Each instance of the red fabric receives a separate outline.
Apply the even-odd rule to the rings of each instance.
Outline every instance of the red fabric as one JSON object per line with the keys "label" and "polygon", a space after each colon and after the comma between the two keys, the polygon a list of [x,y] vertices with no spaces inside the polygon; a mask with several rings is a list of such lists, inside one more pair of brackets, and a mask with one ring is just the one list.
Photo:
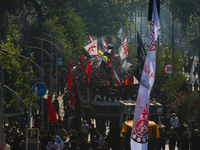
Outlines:
{"label": "red fabric", "polygon": [[82,52],[80,55],[79,61],[80,63],[78,67],[80,67],[78,68],[82,67],[82,61],[84,58],[84,54]]}
{"label": "red fabric", "polygon": [[90,42],[93,42],[93,40],[91,36],[92,35],[89,35],[90,39]]}
{"label": "red fabric", "polygon": [[74,99],[72,87],[71,88],[71,92],[70,96],[71,100],[70,106],[73,107],[74,107]]}
{"label": "red fabric", "polygon": [[109,59],[107,62],[107,67],[111,66],[109,64]]}
{"label": "red fabric", "polygon": [[134,75],[133,75],[129,83],[129,85],[134,84]]}
{"label": "red fabric", "polygon": [[121,86],[122,85],[120,81],[115,78],[115,81],[118,86]]}
{"label": "red fabric", "polygon": [[87,74],[88,79],[88,83],[90,83],[91,72],[90,63],[90,58],[85,71]]}
{"label": "red fabric", "polygon": [[128,75],[124,81],[124,84],[127,85],[128,85],[129,75]]}
{"label": "red fabric", "polygon": [[58,127],[59,125],[58,120],[57,120],[54,108],[53,107],[52,103],[48,95],[48,119],[54,121],[57,125]]}
{"label": "red fabric", "polygon": [[67,81],[67,86],[70,90],[72,83],[72,75],[71,66],[71,62],[69,62],[68,76]]}

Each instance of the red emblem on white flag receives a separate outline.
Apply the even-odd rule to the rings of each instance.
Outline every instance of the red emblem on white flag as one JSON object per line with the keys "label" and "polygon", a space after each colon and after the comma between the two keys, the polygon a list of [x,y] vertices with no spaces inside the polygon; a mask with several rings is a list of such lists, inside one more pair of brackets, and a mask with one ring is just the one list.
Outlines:
{"label": "red emblem on white flag", "polygon": [[145,143],[147,142],[148,132],[148,125],[149,115],[148,108],[144,109],[135,127],[135,129],[131,137],[132,137],[133,140],[138,143]]}
{"label": "red emblem on white flag", "polygon": [[126,58],[127,58],[128,54],[127,47],[127,36],[122,43],[122,44],[119,49],[119,53],[120,57],[122,60]]}
{"label": "red emblem on white flag", "polygon": [[97,49],[97,40],[93,41],[91,43],[84,47],[84,48],[89,54],[90,55],[97,55],[98,54]]}

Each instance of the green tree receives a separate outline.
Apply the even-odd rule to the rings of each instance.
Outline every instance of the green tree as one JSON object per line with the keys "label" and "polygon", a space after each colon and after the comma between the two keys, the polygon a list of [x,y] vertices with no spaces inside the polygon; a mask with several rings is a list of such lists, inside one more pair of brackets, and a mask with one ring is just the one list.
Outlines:
{"label": "green tree", "polygon": [[[19,45],[17,45],[13,44],[12,39],[9,35],[7,38],[7,42],[6,43],[2,42],[0,45],[1,50],[2,50],[0,54],[0,66],[5,68],[4,80],[4,84],[11,88],[14,91],[28,104],[28,80],[29,82],[28,75],[28,62],[27,60],[14,55],[8,54],[9,53],[17,54],[17,55],[21,55],[22,50]],[[14,98],[10,91],[6,90],[5,91],[4,99],[5,101],[4,108],[4,113],[15,113],[20,111],[21,107],[21,103]],[[35,106],[34,104],[36,99],[32,101],[32,105]],[[7,53],[3,52],[4,51],[9,52]]]}
{"label": "green tree", "polygon": [[184,121],[186,123],[190,124],[191,122],[195,123],[193,124],[197,126],[200,124],[200,102],[198,93],[192,92],[188,92],[186,93],[179,99],[178,100],[176,104],[176,110],[178,115],[180,119]]}
{"label": "green tree", "polygon": [[184,62],[181,60],[183,60],[183,56],[182,55],[181,50],[177,50],[175,54],[174,69],[174,74],[170,75],[165,74],[164,70],[164,66],[169,63],[172,63],[172,54],[171,49],[166,50],[162,49],[161,48],[158,52],[157,50],[156,63],[156,76],[155,83],[153,89],[157,94],[158,95],[163,94],[167,96],[167,100],[171,103],[172,103],[177,99],[174,99],[174,94],[176,95],[180,93],[181,92],[185,92],[189,91],[189,83],[186,78],[182,71],[183,69]]}
{"label": "green tree", "polygon": [[93,35],[99,37],[103,35],[116,35],[116,34],[120,28],[121,27],[125,26],[126,22],[127,22],[128,18],[130,18],[128,13],[130,9],[129,8],[130,1],[122,0],[117,0],[119,1],[113,0],[91,1],[92,0],[76,0],[73,6],[74,6],[76,10],[81,16],[86,24],[87,32],[91,35]]}

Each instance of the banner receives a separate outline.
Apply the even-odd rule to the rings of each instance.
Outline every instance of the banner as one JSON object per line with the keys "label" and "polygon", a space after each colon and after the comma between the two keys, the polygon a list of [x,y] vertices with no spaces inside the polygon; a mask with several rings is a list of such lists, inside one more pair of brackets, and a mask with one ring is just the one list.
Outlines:
{"label": "banner", "polygon": [[102,118],[112,119],[112,117],[116,117],[116,116],[120,117],[122,109],[121,107],[122,107],[119,101],[122,100],[136,100],[137,96],[138,88],[138,84],[132,85],[112,86],[93,86],[91,85],[89,86],[85,84],[79,83],[77,81],[76,86],[76,93],[80,101],[80,107],[82,111],[80,111],[88,116],[90,116],[96,118]]}
{"label": "banner", "polygon": [[84,48],[89,54],[90,55],[97,55],[98,54],[97,47],[97,40],[93,41],[91,43],[84,47]]}
{"label": "banner", "polygon": [[157,39],[160,26],[157,9],[156,0],[154,0],[153,10],[151,23],[150,26],[150,33],[148,47],[148,52],[143,69],[142,76],[140,82],[136,104],[136,106],[134,112],[133,125],[131,133],[130,146],[131,144],[131,150],[147,150],[148,148],[148,133],[149,113],[149,104],[150,94],[154,83],[156,70],[156,61],[155,44],[155,40]]}
{"label": "banner", "polygon": [[127,47],[127,36],[126,36],[119,49],[119,55],[122,61],[123,60],[126,58],[127,58],[128,54]]}

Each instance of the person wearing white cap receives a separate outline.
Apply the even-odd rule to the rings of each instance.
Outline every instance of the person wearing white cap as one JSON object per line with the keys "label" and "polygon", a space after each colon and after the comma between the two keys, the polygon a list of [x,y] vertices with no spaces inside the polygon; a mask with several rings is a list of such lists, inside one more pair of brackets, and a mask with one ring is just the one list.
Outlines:
{"label": "person wearing white cap", "polygon": [[173,126],[175,133],[179,125],[179,120],[175,113],[173,113],[171,119],[170,117],[170,122],[172,128]]}

